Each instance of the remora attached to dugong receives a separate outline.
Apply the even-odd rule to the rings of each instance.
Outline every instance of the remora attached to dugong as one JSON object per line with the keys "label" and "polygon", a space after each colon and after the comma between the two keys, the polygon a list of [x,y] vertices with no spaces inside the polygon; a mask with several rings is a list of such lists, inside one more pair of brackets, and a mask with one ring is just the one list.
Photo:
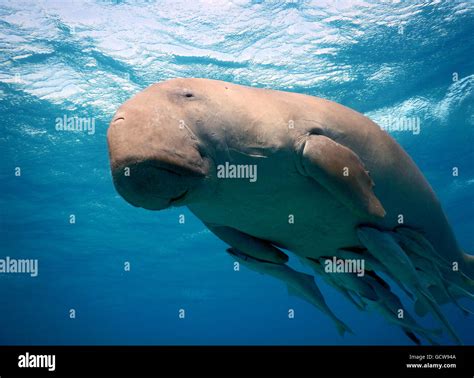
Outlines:
{"label": "remora attached to dugong", "polygon": [[[240,254],[251,257],[254,269],[260,263],[286,264],[288,257],[281,249],[290,251],[313,264],[321,257],[339,256],[345,250],[370,258],[370,266],[378,267],[417,300],[419,312],[430,311],[443,322],[455,341],[457,336],[437,306],[457,296],[471,296],[473,289],[474,257],[461,251],[438,200],[430,186],[412,160],[390,136],[367,117],[337,103],[307,95],[247,87],[209,79],[175,79],[152,85],[126,102],[117,110],[107,134],[113,180],[117,191],[132,205],[152,210],[161,210],[173,206],[186,206],[216,235]],[[369,294],[370,279],[359,285],[352,279],[332,280],[341,292],[363,298]],[[418,277],[415,255],[426,258],[431,256],[438,267]],[[236,175],[222,176],[222,167],[244,168],[240,172],[254,172],[252,179]],[[402,230],[398,221],[402,214],[404,222]],[[443,283],[443,288],[436,287],[436,283]],[[410,268],[403,271],[404,263]]]}
{"label": "remora attached to dugong", "polygon": [[237,261],[250,269],[258,272],[262,274],[270,275],[286,284],[289,295],[295,296],[300,298],[316,307],[332,319],[340,335],[343,336],[346,332],[353,333],[350,328],[334,315],[327,304],[320,290],[316,284],[312,276],[304,273],[298,272],[291,268],[286,264],[279,264],[255,259],[231,247],[226,251],[233,256]]}

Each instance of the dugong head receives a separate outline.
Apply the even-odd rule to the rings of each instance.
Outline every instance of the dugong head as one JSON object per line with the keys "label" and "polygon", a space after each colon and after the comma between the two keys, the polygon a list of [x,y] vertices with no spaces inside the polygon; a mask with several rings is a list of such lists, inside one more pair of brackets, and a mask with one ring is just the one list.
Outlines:
{"label": "dugong head", "polygon": [[195,100],[200,97],[186,79],[176,79],[150,86],[127,101],[117,110],[109,126],[107,137],[113,182],[118,192],[126,201],[135,206],[151,210],[160,210],[168,207],[185,205],[197,197],[202,189],[203,183],[209,175],[211,159],[203,155],[203,146],[193,129],[193,125],[198,114],[203,111],[200,101]]}

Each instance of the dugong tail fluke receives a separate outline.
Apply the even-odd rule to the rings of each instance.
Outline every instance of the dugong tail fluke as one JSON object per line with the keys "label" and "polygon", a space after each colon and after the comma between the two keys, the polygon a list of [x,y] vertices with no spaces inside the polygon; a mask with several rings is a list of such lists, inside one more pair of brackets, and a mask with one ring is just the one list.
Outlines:
{"label": "dugong tail fluke", "polygon": [[270,275],[282,281],[286,284],[289,294],[300,298],[316,307],[331,318],[335,324],[339,334],[342,336],[346,333],[353,333],[351,329],[334,314],[327,304],[321,292],[315,282],[313,276],[296,271],[285,264],[280,264],[268,262],[256,259],[234,248],[230,248],[226,251],[241,264],[251,269],[260,273]]}

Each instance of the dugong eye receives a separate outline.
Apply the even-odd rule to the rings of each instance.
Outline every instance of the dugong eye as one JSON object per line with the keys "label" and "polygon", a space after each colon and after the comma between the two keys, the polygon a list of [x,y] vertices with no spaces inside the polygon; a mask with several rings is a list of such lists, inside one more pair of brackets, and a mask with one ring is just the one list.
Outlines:
{"label": "dugong eye", "polygon": [[194,97],[194,95],[192,93],[188,92],[187,92],[183,95],[188,98]]}

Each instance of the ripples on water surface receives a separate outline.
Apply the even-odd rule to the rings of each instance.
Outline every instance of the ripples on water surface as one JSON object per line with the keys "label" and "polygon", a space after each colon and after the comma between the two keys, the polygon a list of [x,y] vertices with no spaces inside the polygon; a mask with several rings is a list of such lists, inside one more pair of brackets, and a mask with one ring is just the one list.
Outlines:
{"label": "ripples on water surface", "polygon": [[[0,343],[82,343],[159,344],[163,343],[276,344],[410,344],[404,334],[375,314],[359,313],[328,286],[320,283],[332,309],[354,329],[356,336],[339,337],[329,319],[307,304],[289,296],[281,284],[244,269],[237,274],[232,271],[232,261],[223,251],[226,246],[213,236],[186,210],[187,224],[178,226],[176,220],[182,210],[175,209],[160,214],[133,209],[117,196],[110,179],[105,136],[107,125],[116,108],[133,94],[155,82],[175,77],[207,77],[241,84],[299,92],[328,98],[353,108],[382,123],[389,119],[420,119],[420,133],[390,131],[416,161],[439,195],[462,247],[474,253],[473,228],[474,146],[474,73],[473,64],[474,6],[472,2],[270,1],[97,2],[0,1],[0,6],[0,94],[1,256],[39,258],[40,272],[38,278],[0,275]],[[64,115],[95,118],[95,134],[56,132],[55,119]],[[466,343],[474,343],[471,324],[449,305],[444,309]],[[186,322],[177,320],[177,308],[187,309]],[[288,307],[295,308],[297,316],[291,323],[286,316]],[[78,311],[75,321],[67,317],[71,307]],[[12,175],[15,166],[22,169],[21,179]],[[131,262],[131,272],[123,272],[124,261]],[[69,225],[69,214],[76,214],[76,225]],[[451,176],[453,166],[459,167],[459,177]],[[428,317],[422,324],[435,326]]]}

